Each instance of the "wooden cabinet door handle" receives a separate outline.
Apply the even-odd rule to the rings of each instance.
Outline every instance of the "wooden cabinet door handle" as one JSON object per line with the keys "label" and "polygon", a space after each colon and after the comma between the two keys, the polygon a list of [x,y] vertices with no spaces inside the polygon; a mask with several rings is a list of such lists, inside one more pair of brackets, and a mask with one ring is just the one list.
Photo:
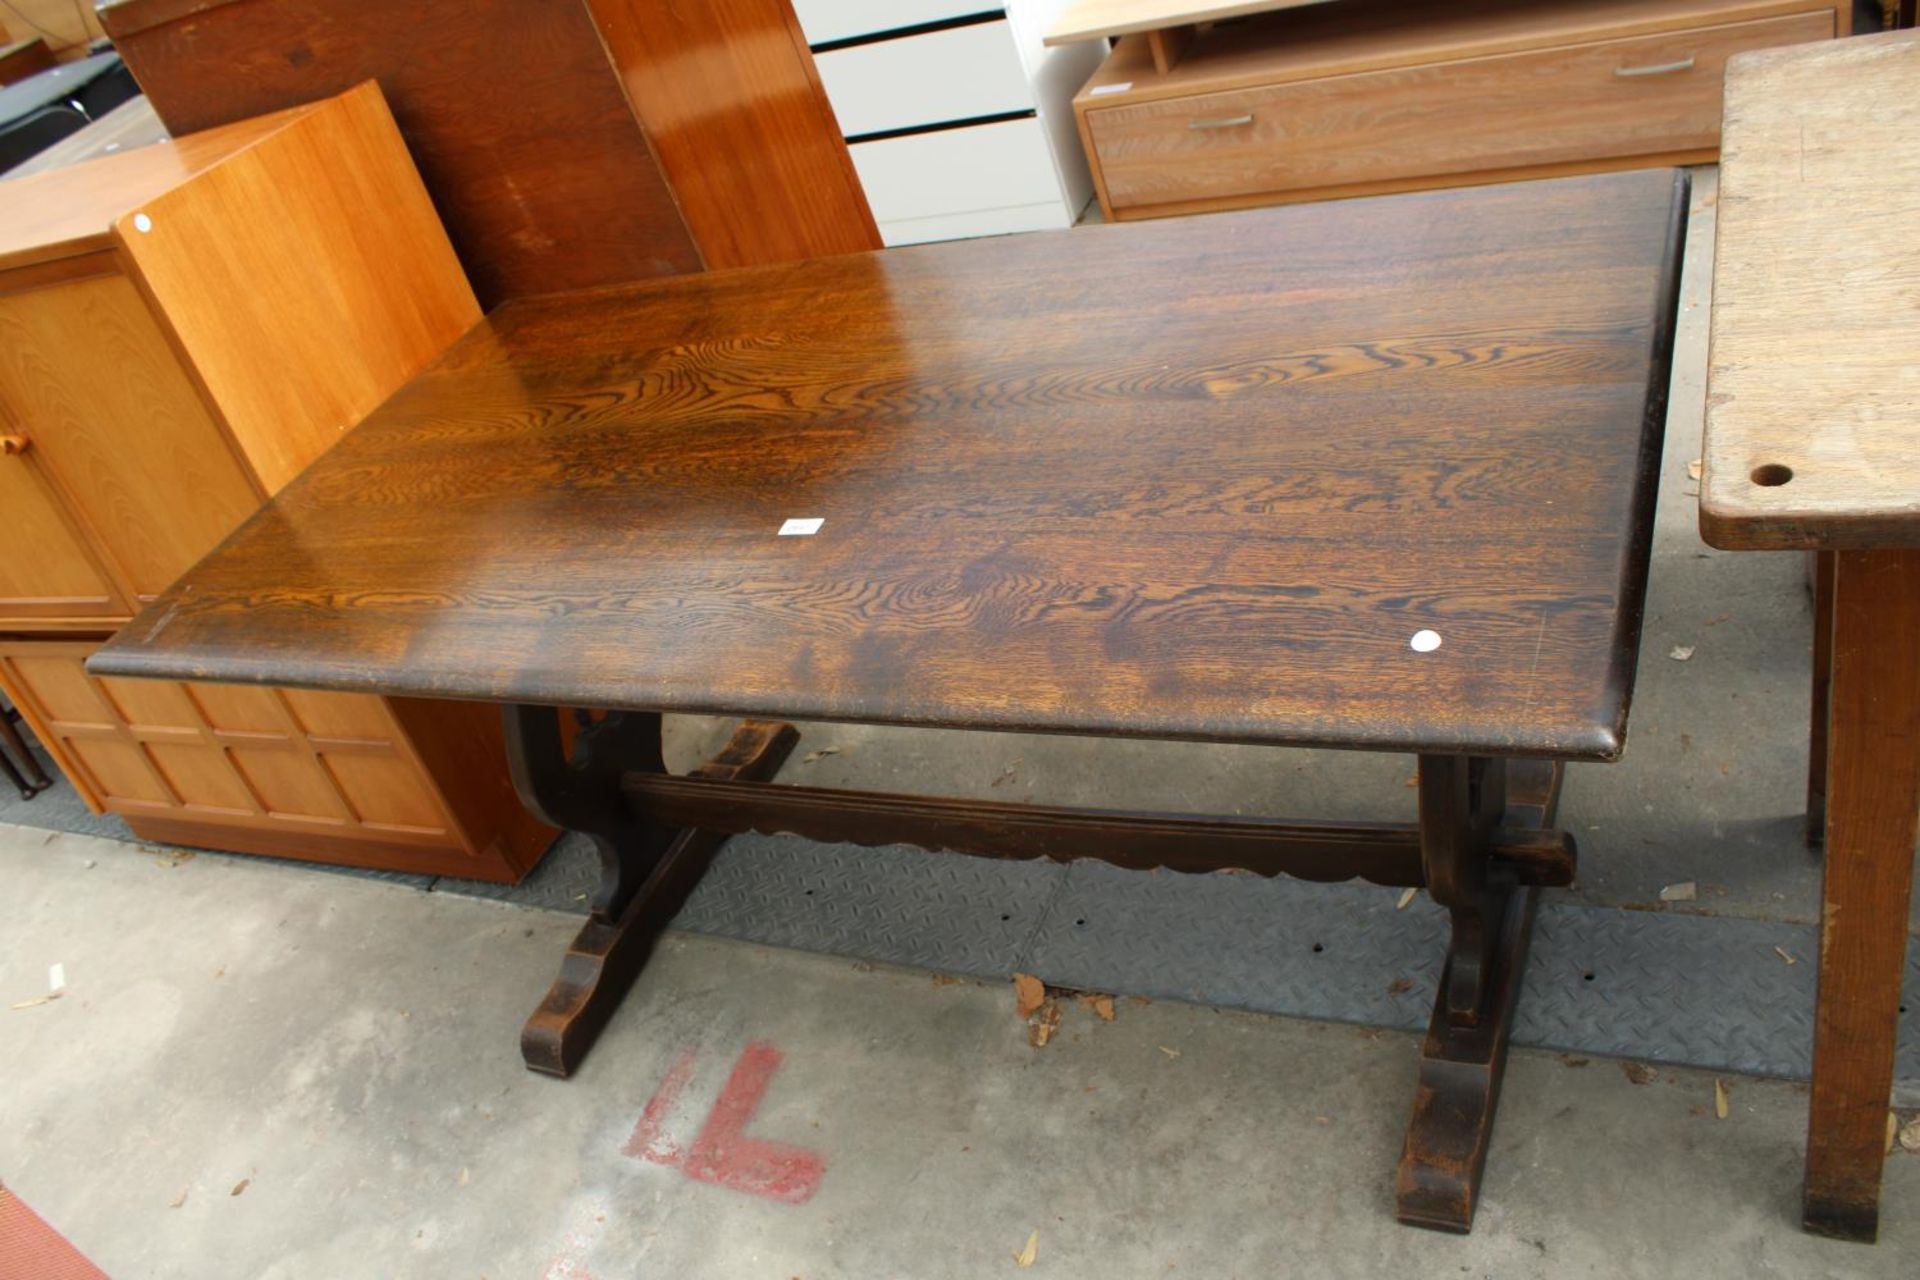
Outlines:
{"label": "wooden cabinet door handle", "polygon": [[31,443],[29,437],[21,433],[0,433],[0,453],[9,456],[23,455],[29,448]]}
{"label": "wooden cabinet door handle", "polygon": [[1657,75],[1682,72],[1693,69],[1695,65],[1695,57],[1690,55],[1683,59],[1673,62],[1635,67],[1615,67],[1613,74],[1617,77],[1633,77]]}

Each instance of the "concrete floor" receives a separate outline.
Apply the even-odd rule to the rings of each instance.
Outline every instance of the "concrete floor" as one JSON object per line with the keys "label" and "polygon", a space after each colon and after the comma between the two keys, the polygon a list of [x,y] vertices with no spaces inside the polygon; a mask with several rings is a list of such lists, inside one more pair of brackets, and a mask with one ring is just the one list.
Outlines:
{"label": "concrete floor", "polygon": [[[1040,1232],[1033,1273],[1063,1276],[1909,1276],[1920,1244],[1920,1156],[1890,1160],[1883,1241],[1873,1249],[1812,1239],[1793,1227],[1805,1093],[1793,1084],[1730,1079],[1730,1116],[1714,1118],[1712,1077],[1676,1070],[1636,1085],[1617,1063],[1520,1052],[1511,1064],[1475,1234],[1456,1239],[1396,1226],[1389,1198],[1418,1049],[1412,1036],[1122,999],[1112,1024],[1075,1005],[1044,1050],[1028,1046],[1010,989],[688,935],[671,935],[580,1074],[566,1083],[528,1075],[513,1050],[518,1024],[539,997],[576,922],[569,917],[235,859],[172,860],[90,837],[0,830],[0,882],[7,884],[0,1000],[41,990],[48,963],[66,965],[67,997],[0,1016],[0,1152],[7,1184],[115,1278],[505,1277],[966,1278],[1017,1272],[1012,1256]],[[691,1050],[685,1093],[664,1112],[655,1147],[687,1146],[750,1042],[784,1055],[747,1132],[812,1151],[825,1166],[811,1200],[793,1205],[622,1153],[657,1086]]]}
{"label": "concrete floor", "polygon": [[[1122,999],[1111,1024],[1074,1005],[1051,1045],[1031,1049],[1007,988],[688,935],[671,935],[580,1075],[564,1083],[528,1076],[514,1051],[518,1025],[543,992],[578,918],[241,858],[178,859],[110,840],[0,826],[0,1007],[40,995],[56,962],[69,984],[62,999],[0,1014],[0,1179],[116,1277],[256,1278],[970,1277],[1020,1271],[1013,1256],[1039,1232],[1033,1273],[1069,1276],[1914,1276],[1920,1251],[1920,1155],[1889,1158],[1882,1243],[1872,1249],[1810,1239],[1796,1229],[1805,1087],[1729,1077],[1729,1118],[1715,1119],[1713,1077],[1668,1069],[1639,1084],[1616,1062],[1520,1052],[1511,1064],[1475,1234],[1458,1240],[1395,1225],[1390,1181],[1409,1104],[1417,1044],[1409,1035]],[[1663,884],[1698,881],[1697,911],[1796,921],[1814,919],[1819,869],[1800,844],[1808,621],[1799,557],[1712,553],[1696,539],[1687,462],[1697,455],[1714,187],[1710,169],[1698,182],[1642,668],[1626,760],[1572,770],[1561,818],[1582,840],[1582,900],[1655,907]],[[955,793],[1332,817],[1411,816],[1407,758],[818,727],[786,779]],[[744,1139],[694,1143],[723,1098],[752,1113]],[[674,725],[673,757],[686,764],[717,730],[691,719]],[[746,1081],[757,1064],[767,1090],[754,1111]],[[0,821],[32,821],[31,804],[0,812]]]}

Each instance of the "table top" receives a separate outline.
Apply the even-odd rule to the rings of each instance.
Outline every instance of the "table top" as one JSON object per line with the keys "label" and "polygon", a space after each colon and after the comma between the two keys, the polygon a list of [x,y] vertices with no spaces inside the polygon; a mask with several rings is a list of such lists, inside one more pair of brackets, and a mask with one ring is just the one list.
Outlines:
{"label": "table top", "polygon": [[13,181],[115,153],[168,142],[169,134],[144,95],[136,95],[75,133],[0,174],[0,181]]}
{"label": "table top", "polygon": [[1744,54],[1728,63],[1701,491],[1701,532],[1715,546],[1740,549],[1920,547],[1920,147],[1915,146],[1916,103],[1920,103],[1920,31],[1907,31]]}
{"label": "table top", "polygon": [[1644,171],[958,242],[519,300],[499,308],[267,505],[91,660],[95,673],[254,682],[404,695],[1086,734],[1612,759],[1622,742],[1638,637],[1686,194],[1683,174]]}
{"label": "table top", "polygon": [[1119,36],[1205,22],[1217,21],[1312,4],[1326,3],[1330,0],[1068,0],[1044,37],[1043,44],[1059,45],[1093,38]]}
{"label": "table top", "polygon": [[120,150],[0,182],[0,270],[114,248],[114,223],[159,196],[215,166],[273,132],[322,107],[324,100],[192,134]]}

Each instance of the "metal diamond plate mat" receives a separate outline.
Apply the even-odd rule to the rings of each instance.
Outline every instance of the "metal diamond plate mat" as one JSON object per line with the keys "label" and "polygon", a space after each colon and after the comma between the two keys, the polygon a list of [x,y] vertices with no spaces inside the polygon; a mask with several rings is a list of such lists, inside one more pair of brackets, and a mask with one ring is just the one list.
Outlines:
{"label": "metal diamond plate mat", "polygon": [[781,837],[741,836],[729,841],[675,923],[677,927],[758,942],[985,977],[1003,977],[1019,968],[1026,945],[1045,919],[1048,907],[1067,876],[1067,868],[1047,862],[1012,862],[925,852],[903,847],[864,848]]}
{"label": "metal diamond plate mat", "polygon": [[[1426,1026],[1447,935],[1446,914],[1423,894],[1400,909],[1400,891],[1357,883],[1327,885],[1233,873],[1206,875],[1127,871],[1100,863],[1008,862],[895,847],[869,849],[783,837],[741,836],[728,842],[675,926],[755,942],[985,977],[1031,971],[1053,984],[1410,1030]],[[1804,1078],[1810,1067],[1816,934],[1812,927],[1733,918],[1554,904],[1550,892],[1539,911],[1515,1031],[1516,1044],[1756,1074]],[[597,857],[584,837],[569,836],[516,888],[441,879],[435,888],[582,913],[598,876]],[[1920,1082],[1920,947],[1910,953],[1897,1075]]]}
{"label": "metal diamond plate mat", "polygon": [[[1093,862],[1076,862],[1025,960],[1026,968],[1050,982],[1238,1007],[1272,1013],[1410,1029],[1424,1027],[1432,1005],[1446,936],[1445,913],[1423,895],[1397,910],[1400,891],[1357,883],[1325,885],[1246,876],[1132,872]],[[1698,915],[1553,904],[1549,895],[1538,914],[1514,1034],[1516,1044],[1756,1074],[1804,1078],[1810,1069],[1816,935],[1813,927]],[[1905,1080],[1920,1075],[1920,947],[1909,953],[1897,1074]]]}

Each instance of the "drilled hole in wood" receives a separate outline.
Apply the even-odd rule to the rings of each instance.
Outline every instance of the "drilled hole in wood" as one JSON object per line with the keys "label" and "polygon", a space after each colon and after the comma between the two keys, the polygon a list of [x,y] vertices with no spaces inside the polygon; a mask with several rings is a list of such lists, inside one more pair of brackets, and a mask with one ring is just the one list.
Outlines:
{"label": "drilled hole in wood", "polygon": [[1086,919],[1082,918],[1080,919],[1076,919],[1075,924],[1078,927],[1083,927],[1087,924]]}
{"label": "drilled hole in wood", "polygon": [[1784,464],[1776,463],[1766,463],[1755,467],[1750,473],[1750,478],[1753,484],[1764,487],[1776,487],[1788,483],[1793,477],[1793,470]]}
{"label": "drilled hole in wood", "polygon": [[1312,945],[1312,951],[1317,954],[1324,952],[1324,946],[1317,942]]}
{"label": "drilled hole in wood", "polygon": [[1583,980],[1590,982],[1595,980],[1595,974],[1590,971],[1583,974]]}

